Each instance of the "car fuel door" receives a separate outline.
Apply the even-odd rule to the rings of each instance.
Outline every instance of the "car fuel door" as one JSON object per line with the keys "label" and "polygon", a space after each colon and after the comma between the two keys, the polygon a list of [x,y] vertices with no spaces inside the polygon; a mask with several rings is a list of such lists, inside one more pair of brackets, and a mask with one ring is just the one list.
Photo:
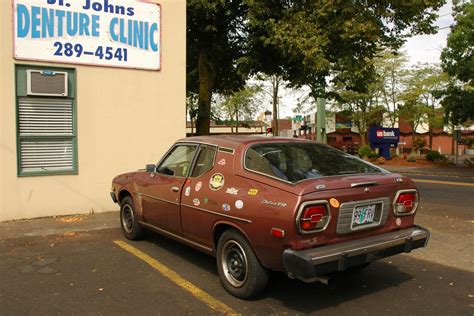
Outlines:
{"label": "car fuel door", "polygon": [[197,145],[191,144],[177,144],[169,151],[158,165],[155,172],[148,172],[141,175],[139,190],[144,218],[147,223],[171,233],[181,234],[180,203],[182,191],[197,149]]}

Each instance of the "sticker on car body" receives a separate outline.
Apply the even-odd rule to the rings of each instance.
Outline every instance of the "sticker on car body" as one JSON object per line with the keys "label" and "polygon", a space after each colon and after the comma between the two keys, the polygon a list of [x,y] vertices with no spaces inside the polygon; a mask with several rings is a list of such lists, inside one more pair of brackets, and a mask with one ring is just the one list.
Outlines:
{"label": "sticker on car body", "polygon": [[213,175],[212,175],[209,182],[209,186],[211,190],[216,191],[222,188],[224,185],[225,180],[223,175],[221,173],[217,173]]}
{"label": "sticker on car body", "polygon": [[229,188],[227,188],[226,192],[227,194],[236,195],[238,194],[239,190],[233,187]]}
{"label": "sticker on car body", "polygon": [[237,200],[235,203],[235,207],[238,209],[242,209],[244,206],[244,202],[241,200]]}
{"label": "sticker on car body", "polygon": [[248,195],[255,196],[257,195],[258,191],[258,189],[251,188],[250,190],[249,188]]}
{"label": "sticker on car body", "polygon": [[202,182],[200,181],[196,183],[195,187],[195,191],[198,192],[199,192],[202,187]]}
{"label": "sticker on car body", "polygon": [[185,192],[185,196],[190,196],[191,188],[192,187],[186,187]]}

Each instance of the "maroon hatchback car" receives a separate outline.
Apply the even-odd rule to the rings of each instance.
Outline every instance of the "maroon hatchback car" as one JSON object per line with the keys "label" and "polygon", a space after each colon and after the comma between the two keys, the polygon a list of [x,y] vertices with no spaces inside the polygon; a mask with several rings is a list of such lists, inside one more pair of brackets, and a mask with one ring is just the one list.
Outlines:
{"label": "maroon hatchback car", "polygon": [[119,175],[113,179],[111,197],[120,207],[121,227],[126,238],[134,240],[142,237],[145,229],[150,229],[212,255],[216,256],[218,271],[225,289],[237,297],[248,298],[259,294],[267,284],[270,270],[284,271],[290,278],[296,278],[306,282],[318,281],[327,282],[327,275],[331,272],[362,268],[374,260],[426,246],[429,236],[427,229],[414,225],[414,218],[419,202],[419,194],[412,180],[401,175],[391,173],[348,154],[316,142],[303,140],[254,136],[208,136],[182,139],[175,143],[157,165],[147,165],[146,170]]}

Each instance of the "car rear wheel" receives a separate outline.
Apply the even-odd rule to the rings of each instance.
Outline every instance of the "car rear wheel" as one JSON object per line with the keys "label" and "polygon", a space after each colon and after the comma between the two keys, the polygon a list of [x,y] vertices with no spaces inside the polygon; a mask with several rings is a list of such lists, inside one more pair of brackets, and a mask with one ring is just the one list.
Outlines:
{"label": "car rear wheel", "polygon": [[120,215],[122,232],[127,239],[134,240],[138,240],[144,237],[144,231],[137,219],[135,215],[133,202],[131,197],[127,196],[121,201]]}
{"label": "car rear wheel", "polygon": [[247,240],[237,231],[232,229],[224,232],[219,239],[217,249],[217,265],[222,284],[229,293],[237,297],[244,299],[250,298],[256,296],[264,290],[268,282],[269,277],[269,273],[267,269],[261,265],[253,250]]}

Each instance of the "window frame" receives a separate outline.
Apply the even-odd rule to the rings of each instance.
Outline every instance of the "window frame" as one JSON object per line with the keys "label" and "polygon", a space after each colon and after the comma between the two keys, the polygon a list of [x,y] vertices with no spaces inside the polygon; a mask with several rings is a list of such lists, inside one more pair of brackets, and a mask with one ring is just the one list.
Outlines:
{"label": "window frame", "polygon": [[[193,165],[188,176],[188,177],[193,179],[196,178],[200,177],[207,173],[213,169],[215,165],[217,157],[218,146],[209,144],[199,144],[198,150],[197,150]],[[200,155],[202,147],[212,148],[214,151],[212,163],[211,167],[204,172],[196,176],[192,176],[195,168],[196,168],[197,162],[199,158],[199,153]]]}
{"label": "window frame", "polygon": [[[339,177],[344,175],[336,175],[324,176],[320,178],[310,178],[304,179],[294,182],[277,177],[263,172],[248,168],[246,162],[247,153],[252,147],[257,146],[262,144],[262,142],[254,143],[249,145],[245,150],[242,157],[242,161],[243,167],[245,171],[260,175],[282,182],[289,184],[293,186],[300,184],[301,182],[314,180],[317,179],[322,179],[334,177]],[[372,175],[376,174],[376,175],[389,173],[389,172],[379,167],[361,159],[353,155],[353,158],[374,168],[379,170],[379,173],[362,173],[350,174],[353,175]],[[289,141],[287,142],[263,142],[266,144],[273,144],[271,145],[279,144],[298,143]],[[317,143],[314,143],[317,145],[330,147],[332,149],[339,151],[344,154],[347,154],[335,148]]]}
{"label": "window frame", "polygon": [[[193,170],[195,162],[197,158],[197,154],[199,149],[199,144],[189,143],[179,142],[181,143],[175,143],[163,156],[156,165],[155,171],[158,175],[162,176],[166,176],[176,178],[188,178],[190,174],[191,170]],[[182,176],[170,175],[159,172],[158,170],[160,167],[165,161],[168,156],[179,146],[188,146],[195,147],[196,149],[190,163],[190,165],[186,175]]]}
{"label": "window frame", "polygon": [[[41,176],[64,175],[78,175],[79,171],[78,164],[77,107],[76,80],[76,68],[66,68],[52,67],[41,65],[15,64],[15,107],[16,143],[17,173],[17,177],[32,177]],[[38,135],[20,136],[20,121],[19,100],[22,98],[27,98],[49,100],[47,99],[64,100],[70,100],[72,105],[72,136],[60,135],[54,135],[50,136],[42,135]],[[31,171],[23,171],[21,167],[22,158],[21,143],[22,140],[33,141],[45,141],[49,140],[54,141],[67,140],[72,142],[72,151],[73,158],[72,165],[72,169],[68,170],[53,170]],[[68,86],[69,92],[67,97],[45,96],[29,96],[25,93],[27,89],[26,74],[26,69],[61,71],[68,72]],[[25,78],[20,78],[19,74],[23,72]]]}

